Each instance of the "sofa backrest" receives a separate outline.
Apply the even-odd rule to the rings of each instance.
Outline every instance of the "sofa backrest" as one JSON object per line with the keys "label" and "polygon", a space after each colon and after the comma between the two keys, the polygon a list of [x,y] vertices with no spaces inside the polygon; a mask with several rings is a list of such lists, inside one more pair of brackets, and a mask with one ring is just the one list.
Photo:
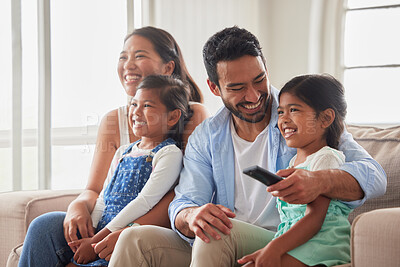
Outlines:
{"label": "sofa backrest", "polygon": [[348,125],[347,129],[353,136],[356,141],[367,150],[370,155],[383,167],[387,175],[388,181],[386,193],[383,196],[366,201],[363,205],[352,212],[349,217],[350,223],[358,215],[364,212],[376,209],[395,207],[400,207],[400,126],[385,128],[384,129],[375,127],[365,126],[360,126]]}

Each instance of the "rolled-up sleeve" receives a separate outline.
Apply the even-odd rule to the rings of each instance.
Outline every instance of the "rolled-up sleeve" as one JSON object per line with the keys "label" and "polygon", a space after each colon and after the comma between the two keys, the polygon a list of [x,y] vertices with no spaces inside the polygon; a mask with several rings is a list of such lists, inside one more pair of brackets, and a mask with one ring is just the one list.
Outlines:
{"label": "rolled-up sleeve", "polygon": [[364,148],[359,145],[353,138],[352,135],[345,130],[345,131],[342,135],[339,149],[344,152],[346,159],[346,163],[342,165],[339,169],[347,172],[355,178],[364,192],[364,197],[359,200],[349,202],[345,202],[350,208],[356,208],[362,205],[366,200],[383,195],[386,191],[387,183],[387,177],[385,172],[378,162],[373,159]]}
{"label": "rolled-up sleeve", "polygon": [[207,135],[203,132],[205,127],[198,126],[191,136],[189,137],[189,141],[186,147],[183,163],[184,167],[181,172],[179,183],[174,190],[176,195],[169,207],[169,215],[172,229],[178,233],[181,237],[183,239],[192,244],[194,240],[183,235],[175,226],[175,220],[178,213],[185,208],[201,206],[211,201],[215,187],[213,179],[213,173],[211,163],[211,157],[207,147],[208,143],[206,139]]}

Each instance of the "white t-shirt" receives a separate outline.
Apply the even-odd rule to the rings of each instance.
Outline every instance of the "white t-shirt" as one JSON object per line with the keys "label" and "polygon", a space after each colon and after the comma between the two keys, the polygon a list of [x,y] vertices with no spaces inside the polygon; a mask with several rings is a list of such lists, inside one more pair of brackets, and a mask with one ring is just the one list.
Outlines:
{"label": "white t-shirt", "polygon": [[345,156],[343,152],[335,149],[328,146],[325,146],[316,152],[308,156],[305,161],[296,166],[294,165],[297,158],[297,154],[290,160],[289,164],[289,168],[301,168],[312,171],[323,170],[337,168],[341,165],[345,163]]}
{"label": "white t-shirt", "polygon": [[275,226],[279,224],[279,218],[276,207],[276,202],[272,195],[266,191],[266,186],[260,182],[242,173],[245,168],[255,165],[268,169],[268,141],[268,128],[266,127],[256,138],[253,143],[245,140],[244,140],[237,135],[232,119],[231,120],[230,125],[235,157],[235,209],[236,219],[273,230],[270,226]]}
{"label": "white t-shirt", "polygon": [[[152,162],[153,170],[148,180],[142,190],[134,200],[133,200],[125,207],[121,211],[106,227],[112,232],[119,230],[127,226],[131,222],[144,215],[158,203],[166,193],[176,185],[182,166],[182,152],[176,145],[167,145],[159,150],[154,156]],[[93,211],[91,215],[94,227],[96,228],[105,207],[104,198],[104,191],[108,184],[110,183],[120,159],[130,144],[127,144],[120,147],[116,152],[113,159],[106,179]],[[132,147],[131,152],[124,156],[136,157],[143,155],[149,155],[152,149],[145,150],[138,148],[138,143]]]}

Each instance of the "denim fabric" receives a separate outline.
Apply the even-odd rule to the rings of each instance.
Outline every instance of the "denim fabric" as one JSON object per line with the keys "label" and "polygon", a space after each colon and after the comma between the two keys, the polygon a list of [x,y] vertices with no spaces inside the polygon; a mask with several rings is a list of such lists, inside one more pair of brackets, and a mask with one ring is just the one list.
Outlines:
{"label": "denim fabric", "polygon": [[66,213],[64,212],[51,212],[42,215],[34,219],[29,226],[25,239],[21,256],[19,262],[19,267],[39,267],[64,266],[69,263],[73,255],[73,253],[64,237],[63,228],[63,223]]}
{"label": "denim fabric", "polygon": [[162,148],[168,145],[177,143],[172,139],[168,138],[151,150],[150,155],[135,156],[137,157],[126,156],[131,152],[133,146],[140,140],[130,145],[123,154],[123,155],[114,173],[112,180],[107,186],[104,192],[104,196],[105,208],[97,227],[97,231],[101,230],[127,205],[138,196],[147,182],[153,170],[152,163],[152,159],[157,152]]}
{"label": "denim fabric", "polygon": [[[104,228],[124,207],[137,197],[147,182],[152,171],[152,158],[160,149],[167,145],[175,144],[175,140],[168,138],[153,149],[149,155],[145,155],[134,157],[126,156],[131,152],[132,148],[138,141],[130,145],[123,154],[111,181],[107,186],[104,192],[104,199],[106,207],[103,212],[102,217],[99,222],[97,228],[97,232]],[[98,259],[86,264],[78,264],[75,260],[71,261],[78,266],[108,266],[108,261],[102,259]]]}

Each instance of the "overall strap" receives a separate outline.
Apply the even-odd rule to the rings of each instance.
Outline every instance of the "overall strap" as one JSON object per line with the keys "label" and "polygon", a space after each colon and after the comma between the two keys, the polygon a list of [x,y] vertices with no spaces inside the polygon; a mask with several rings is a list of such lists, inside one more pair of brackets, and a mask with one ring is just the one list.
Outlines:
{"label": "overall strap", "polygon": [[130,152],[131,151],[133,146],[139,142],[141,140],[138,140],[136,141],[129,145],[129,146],[124,152],[122,155],[123,156]]}
{"label": "overall strap", "polygon": [[169,138],[165,140],[158,145],[154,148],[153,147],[152,152],[155,154],[156,153],[162,148],[168,145],[175,144],[176,144],[175,140],[171,139],[173,138]]}
{"label": "overall strap", "polygon": [[175,144],[176,144],[176,141],[171,138],[168,138],[162,142],[154,148],[152,150],[149,155],[146,159],[147,163],[148,162],[152,161],[153,158],[156,153],[162,148],[168,145]]}

